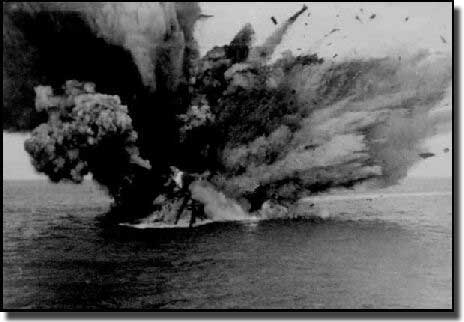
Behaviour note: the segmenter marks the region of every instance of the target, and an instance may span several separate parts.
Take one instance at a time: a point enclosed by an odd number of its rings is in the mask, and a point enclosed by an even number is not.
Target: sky
[[[308,3],[310,17],[306,14],[293,25],[281,44],[277,49],[274,56],[279,57],[283,51],[290,50],[295,53],[312,52],[322,57],[332,57],[336,53],[339,60],[354,57],[381,57],[387,55],[398,55],[415,52],[420,49],[428,49],[434,52],[451,52],[452,29],[451,24],[452,3],[416,2],[418,3],[354,3]],[[255,43],[260,43],[276,29],[270,18],[274,16],[279,23],[283,21],[302,7],[303,3],[238,3],[212,3],[200,3],[204,13],[213,15],[213,18],[203,19],[197,23],[195,33],[202,55],[214,46],[227,44],[245,23],[251,23],[256,31]],[[44,179],[44,176],[35,173],[23,146],[27,134],[3,133],[3,180],[19,180]],[[421,161],[408,172],[408,177],[450,177],[452,165],[452,133],[446,132],[429,139],[423,144],[437,156]],[[341,29],[327,38],[322,37],[335,28]],[[450,148],[449,153],[444,153],[444,148]],[[442,41],[440,35],[444,38],[446,43]],[[451,92],[448,99],[451,100]]]

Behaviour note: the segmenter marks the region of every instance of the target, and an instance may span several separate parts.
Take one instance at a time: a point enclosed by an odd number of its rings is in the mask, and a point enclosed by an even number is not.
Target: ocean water
[[[5,309],[102,310],[121,309],[438,309],[452,308],[452,207],[451,180],[422,179],[368,195],[355,197],[323,197],[307,200],[308,209],[317,209],[324,216],[310,220],[281,220],[241,223],[216,223],[190,230],[172,230],[136,229],[128,227],[105,228],[98,224],[97,217],[108,209],[110,201],[94,184],[74,185],[53,185],[39,181],[3,182],[3,303]]]

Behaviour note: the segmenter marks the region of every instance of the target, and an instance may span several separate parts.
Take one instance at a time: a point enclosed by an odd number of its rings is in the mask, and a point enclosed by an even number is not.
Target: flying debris
[[[401,61],[402,58],[400,54],[398,57],[399,62],[400,61]]]
[[[338,19],[339,15],[339,14],[337,14],[336,16]]]
[[[307,24],[309,23],[305,23],[305,26],[309,25]]]
[[[441,35],[440,36],[441,41],[445,44],[447,43],[446,39]]]
[[[358,15],[356,15],[355,18],[357,20],[361,23],[362,23],[362,21]]]
[[[372,20],[376,18],[376,14],[372,14],[369,18]]]
[[[278,23],[275,17],[273,16],[272,15],[271,19],[274,24],[277,25]]]
[[[259,46],[251,47],[247,48],[248,62],[261,62],[268,61],[272,55],[275,49],[281,42],[284,36],[295,21],[301,15],[309,8],[305,5],[300,10],[290,17],[280,25],[274,33],[264,41],[264,43]],[[238,67],[236,66],[231,70],[234,70]],[[239,69],[245,66],[241,66]],[[246,65],[250,67],[252,66]]]
[[[331,42],[327,44],[327,46],[331,46],[332,44],[332,42]]]
[[[214,17],[214,15],[206,14],[200,14],[199,17],[200,19],[204,19]]]
[[[451,150],[449,148],[445,148],[443,151],[445,153],[447,153]]]
[[[363,13],[364,12],[362,7],[361,9],[360,7],[360,12]]]
[[[425,159],[435,156],[435,154],[434,153],[426,152],[427,153],[423,153],[417,154],[424,159]]]
[[[336,58],[338,56],[337,52],[336,54],[334,54],[332,58]]]
[[[314,144],[309,144],[305,146],[304,147],[305,150],[309,150],[314,149],[318,147],[318,145]]]
[[[287,20],[290,22],[294,22],[301,14],[305,12],[308,8],[306,5],[303,5],[302,9],[301,9],[293,15]]]
[[[406,23],[409,19],[409,16],[407,17],[405,17],[405,21]]]
[[[340,29],[338,28],[333,28],[330,32],[324,35],[324,39],[325,38],[334,33],[338,31],[340,31]]]

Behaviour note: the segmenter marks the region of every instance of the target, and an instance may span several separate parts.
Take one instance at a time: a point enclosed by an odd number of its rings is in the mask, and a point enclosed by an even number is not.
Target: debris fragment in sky
[[[423,153],[417,154],[424,159],[425,159],[435,156],[435,154],[434,153],[426,152],[427,153]]]
[[[338,31],[340,31],[340,29],[338,28],[333,28],[330,32],[324,35],[324,39],[325,38],[334,33]]]
[[[206,14],[200,14],[199,17],[201,19],[209,18],[214,17],[214,15]]]

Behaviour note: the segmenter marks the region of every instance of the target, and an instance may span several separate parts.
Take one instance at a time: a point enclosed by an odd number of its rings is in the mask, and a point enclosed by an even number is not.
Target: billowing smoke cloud
[[[35,109],[36,93],[33,89],[40,85],[51,86],[55,97],[70,97],[62,87],[69,79],[95,83],[100,93],[119,97],[122,105],[128,106],[128,114],[132,131],[137,134],[137,148],[141,158],[150,163],[151,171],[133,167],[127,158],[136,142],[121,139],[125,136],[119,134],[121,147],[105,147],[122,153],[119,157],[115,154],[112,161],[101,154],[100,162],[93,168],[88,165],[87,153],[79,153],[77,157],[83,159],[78,167],[72,162],[61,167],[62,159],[57,156],[71,150],[89,151],[84,145],[76,147],[72,139],[61,142],[59,138],[65,134],[72,136],[75,132],[61,129],[71,126],[77,121],[72,114],[70,118],[58,118],[63,125],[44,125],[32,134],[37,151],[45,150],[45,146],[55,146],[57,155],[46,155],[34,150],[30,142],[27,148],[33,158],[34,165],[38,171],[46,173],[53,181],[64,180],[78,181],[88,170],[93,174],[93,178],[105,186],[118,204],[129,203],[142,212],[152,203],[153,193],[162,189],[168,166],[175,163],[178,122],[175,115],[186,110],[189,104],[188,82],[193,71],[193,63],[198,55],[193,34],[193,26],[200,14],[198,5],[194,3],[3,3],[4,28],[3,39],[4,46],[3,73],[4,94],[3,101],[4,129],[27,130],[48,120],[49,114],[42,108]],[[102,109],[96,108],[94,118],[109,117]],[[97,141],[97,145],[102,145],[102,149],[90,149],[92,153],[103,150],[105,140]],[[110,117],[108,121],[111,125],[120,120]],[[112,163],[120,158],[120,164]],[[49,139],[43,134],[48,131]],[[47,169],[56,166],[55,170]]]
[[[79,182],[87,171],[108,190],[120,207],[136,207],[143,213],[148,212],[158,194],[169,195],[166,183],[170,164],[189,172],[211,171],[210,183],[192,188],[194,197],[206,204],[207,212],[225,211],[244,215],[235,203],[229,203],[227,197],[234,198],[248,211],[256,211],[273,200],[288,206],[304,196],[339,187],[350,187],[361,182],[372,181],[379,184],[393,184],[406,175],[407,171],[421,157],[423,140],[443,128],[443,123],[449,122],[449,113],[431,113],[449,92],[451,81],[451,57],[424,51],[411,56],[326,61],[314,55],[294,56],[288,52],[272,63],[271,56],[293,24],[306,9],[304,7],[280,26],[263,44],[253,45],[253,27],[246,24],[229,45],[212,49],[199,59],[192,33],[194,24],[199,15],[198,8],[191,4],[158,4],[101,3],[96,4],[44,4],[32,9],[23,4],[22,15],[34,21],[45,11],[47,18],[56,8],[57,18],[45,25],[52,30],[62,30],[68,37],[70,32],[61,16],[64,11],[79,18],[70,25],[85,26],[87,32],[78,44],[92,43],[96,57],[88,56],[96,72],[79,73],[77,68],[69,68],[77,58],[77,66],[89,71],[80,60],[87,51],[74,44],[70,56],[68,51],[57,61],[64,71],[56,71],[50,62],[41,70],[34,60],[24,62],[33,76],[19,88],[50,84],[55,91],[67,80],[93,81],[102,93],[120,96],[122,103],[112,96],[79,91],[75,94],[54,92],[49,88],[38,87],[37,102],[46,102],[60,112],[36,129],[26,147],[37,169],[56,181],[65,179]],[[21,25],[14,8],[9,8],[7,38],[22,43],[8,42],[7,52],[12,60],[14,51],[31,42],[26,27]],[[27,78],[11,65],[3,75],[11,86]],[[34,42],[27,54],[32,58],[54,56],[44,46]],[[101,70],[107,56],[116,60],[109,70]],[[95,131],[100,121],[108,126]],[[91,128],[93,133],[79,131]],[[19,103],[10,98],[8,104]]]
[[[75,183],[81,183],[85,175],[91,173],[94,180],[104,187],[118,204],[127,203],[127,199],[136,199],[141,202],[140,196],[149,194],[153,191],[142,184],[141,177],[150,175],[151,166],[149,162],[141,157],[137,145],[137,134],[134,129],[126,106],[122,105],[118,96],[107,95],[96,93],[94,85],[90,83],[83,84],[76,81],[67,81],[64,95],[54,95],[53,89],[49,86],[39,86],[35,88],[37,94],[36,101],[36,108],[45,111],[49,117],[48,122],[40,125],[33,131],[31,137],[25,141],[25,149],[31,157],[32,163],[36,170],[45,174],[54,182],[67,181]],[[145,189],[134,194],[136,187]],[[139,209],[144,209],[142,204]]]
[[[131,108],[139,105],[140,95],[148,90],[153,92],[161,85],[163,91],[176,92],[181,84],[188,82],[191,62],[198,54],[193,36],[193,25],[201,13],[196,3],[160,3],[54,2],[14,3],[3,3],[3,82],[4,96],[3,101],[4,129],[26,130],[45,120],[45,116],[35,112],[33,87],[40,85],[51,85],[58,88],[67,80],[74,79],[95,82],[104,93],[119,95]]]
[[[205,55],[208,62],[202,84],[214,84],[214,90],[223,92],[219,98],[208,100],[214,115],[216,130],[222,140],[218,145],[220,162],[214,183],[229,195],[240,200],[250,210],[258,210],[268,198],[289,204],[304,196],[336,187],[351,187],[358,183],[369,180],[381,185],[393,184],[405,177],[409,168],[420,159],[424,139],[436,133],[442,123],[450,122],[450,115],[432,116],[429,112],[444,99],[451,86],[451,59],[448,55],[433,54],[425,51],[400,59],[393,57],[324,62],[315,55],[294,56],[289,52],[272,64],[257,63],[259,56],[266,62],[293,22],[295,15],[262,45],[250,49],[250,57],[234,64],[216,48]],[[209,80],[209,75],[225,69],[224,78],[214,83]]]
[[[233,136],[243,138],[241,142],[228,142],[222,156],[227,170],[221,180],[226,190],[237,196],[248,195],[251,201],[258,199],[257,208],[266,199],[279,199],[292,202],[305,195],[338,186],[351,186],[366,179],[373,179],[383,184],[392,184],[405,177],[409,168],[420,159],[421,145],[426,137],[435,133],[437,119],[429,118],[427,113],[443,99],[450,85],[451,75],[451,57],[433,57],[429,55],[421,55],[398,61],[390,58],[359,61],[297,63],[298,57],[290,57],[270,67],[269,76],[277,85],[274,90],[266,89],[260,99],[248,101],[254,105],[244,114],[245,105],[241,99],[244,95],[253,96],[257,94],[255,85],[231,93],[228,102],[230,118],[241,118],[241,125],[231,124],[224,130],[230,133],[236,130],[243,134]],[[231,111],[233,101],[237,101],[236,110]],[[246,129],[243,124],[252,124],[252,128]]]

